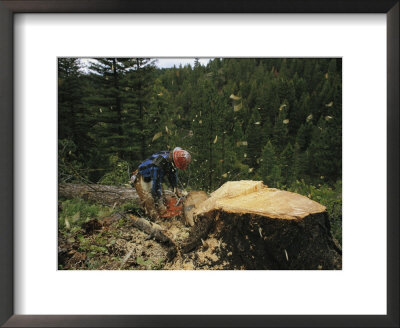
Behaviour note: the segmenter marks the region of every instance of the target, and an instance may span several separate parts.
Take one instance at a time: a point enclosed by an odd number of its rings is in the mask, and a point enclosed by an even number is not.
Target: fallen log
[[[130,214],[126,215],[131,219],[134,226],[144,232],[148,234],[149,235],[148,239],[153,238],[163,243],[170,243],[171,241],[168,237],[164,235],[162,231],[163,229],[161,226],[155,223],[152,223],[145,219]]]
[[[148,239],[154,238],[157,241],[168,247],[167,259],[172,260],[176,256],[177,252],[177,248],[174,242],[167,236],[163,232],[163,228],[159,225],[155,223],[150,222],[143,218],[142,218],[129,214],[126,215],[132,220],[133,225],[140,230],[148,234]]]
[[[94,184],[82,184],[62,183],[64,184],[59,184],[58,188],[59,196],[69,199],[78,197],[90,201],[100,203],[104,205],[113,206],[118,206],[124,203],[133,201],[138,203],[139,199],[135,189],[131,187],[119,186],[100,185]]]
[[[133,247],[131,247],[129,251],[124,257],[119,267],[119,270],[123,269],[124,266],[133,253],[135,248]]]
[[[260,182],[254,181],[236,181],[227,183],[210,195],[210,198],[199,204],[194,212],[195,217],[198,222],[192,229],[187,240],[180,246],[183,254],[191,251],[201,244],[208,234],[213,233],[214,237],[221,240],[221,246],[216,251],[220,262],[224,261],[224,269],[277,269],[281,270],[294,269],[341,269],[342,260],[341,251],[333,239],[330,229],[330,222],[325,207],[301,195],[272,188],[268,188]]]

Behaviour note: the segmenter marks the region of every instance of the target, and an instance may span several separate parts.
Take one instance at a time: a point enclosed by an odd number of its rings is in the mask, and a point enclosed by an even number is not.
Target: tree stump
[[[329,219],[324,206],[298,194],[267,187],[260,182],[254,181],[235,181],[227,183],[210,195],[210,198],[199,204],[194,213],[198,222],[193,228],[187,240],[182,246],[182,253],[189,252],[196,248],[209,233],[213,233],[216,238],[221,240],[221,245],[217,251],[219,260],[224,262],[224,269],[262,269],[266,270],[275,269],[283,270],[320,269],[341,269],[342,260],[340,247],[336,244],[331,234]]]

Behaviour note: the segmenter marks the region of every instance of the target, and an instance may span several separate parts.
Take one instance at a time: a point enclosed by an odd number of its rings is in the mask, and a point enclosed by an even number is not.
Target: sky
[[[195,59],[193,58],[159,58],[156,63],[156,67],[157,66],[161,68],[170,68],[174,66],[179,67],[180,63],[183,66],[189,64],[193,67]],[[199,61],[201,65],[207,65],[207,64],[211,58],[199,58]]]
[[[193,68],[194,64],[195,58],[171,58],[167,57],[169,58],[153,58],[157,60],[155,64],[155,65],[160,68],[170,68],[174,66],[179,67],[180,63],[181,64],[183,68],[185,65],[190,64]],[[206,66],[209,61],[212,58],[199,58],[199,60],[200,64]],[[82,58],[81,60],[85,65],[89,65],[90,61],[90,58]]]

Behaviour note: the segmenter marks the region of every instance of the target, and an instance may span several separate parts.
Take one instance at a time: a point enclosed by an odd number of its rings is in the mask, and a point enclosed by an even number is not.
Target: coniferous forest
[[[192,154],[192,162],[188,170],[178,173],[184,189],[212,192],[226,182],[236,180],[261,180],[270,187],[298,192],[326,205],[332,221],[335,237],[341,242],[342,121],[342,60],[338,58],[211,58],[205,67],[196,59],[193,66],[189,65],[170,68],[158,68],[156,58],[100,58],[83,61],[79,58],[58,58],[58,162],[59,182],[76,182],[121,185],[128,183],[131,174],[143,160],[157,151],[172,149],[178,145]]]
[[[147,156],[162,149],[169,149],[179,146],[193,153],[193,162],[187,176],[182,176],[182,182],[193,187],[211,191],[227,180],[257,178],[274,187],[290,186],[294,181],[303,179],[307,183],[319,184],[324,183],[332,184],[341,179],[341,126],[342,112],[341,96],[342,90],[341,59],[213,59],[206,67],[195,63],[194,67],[189,66],[167,69],[157,69],[152,59],[126,59],[120,58],[98,59],[91,64],[88,70],[83,70],[78,59],[59,59],[59,149],[60,181],[76,179],[75,170],[82,177],[94,182],[112,179],[108,174],[119,165],[134,168]],[[128,172],[119,182],[117,177],[113,177],[116,183],[125,183],[129,177]]]

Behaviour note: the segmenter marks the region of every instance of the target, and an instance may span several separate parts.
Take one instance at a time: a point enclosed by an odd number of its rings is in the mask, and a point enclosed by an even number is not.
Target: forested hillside
[[[179,146],[192,153],[192,162],[188,171],[179,172],[182,185],[189,190],[213,191],[227,181],[246,179],[263,181],[267,186],[299,192],[326,205],[332,220],[336,238],[341,239],[342,117],[342,59],[257,58],[245,59],[230,58],[210,60],[206,67],[195,61],[194,67],[189,66],[161,69],[157,67],[154,59],[132,58],[104,58],[92,60],[89,66],[76,58],[60,58],[58,70],[59,182],[91,182],[105,184],[126,184],[131,173],[140,162],[153,153]]]

